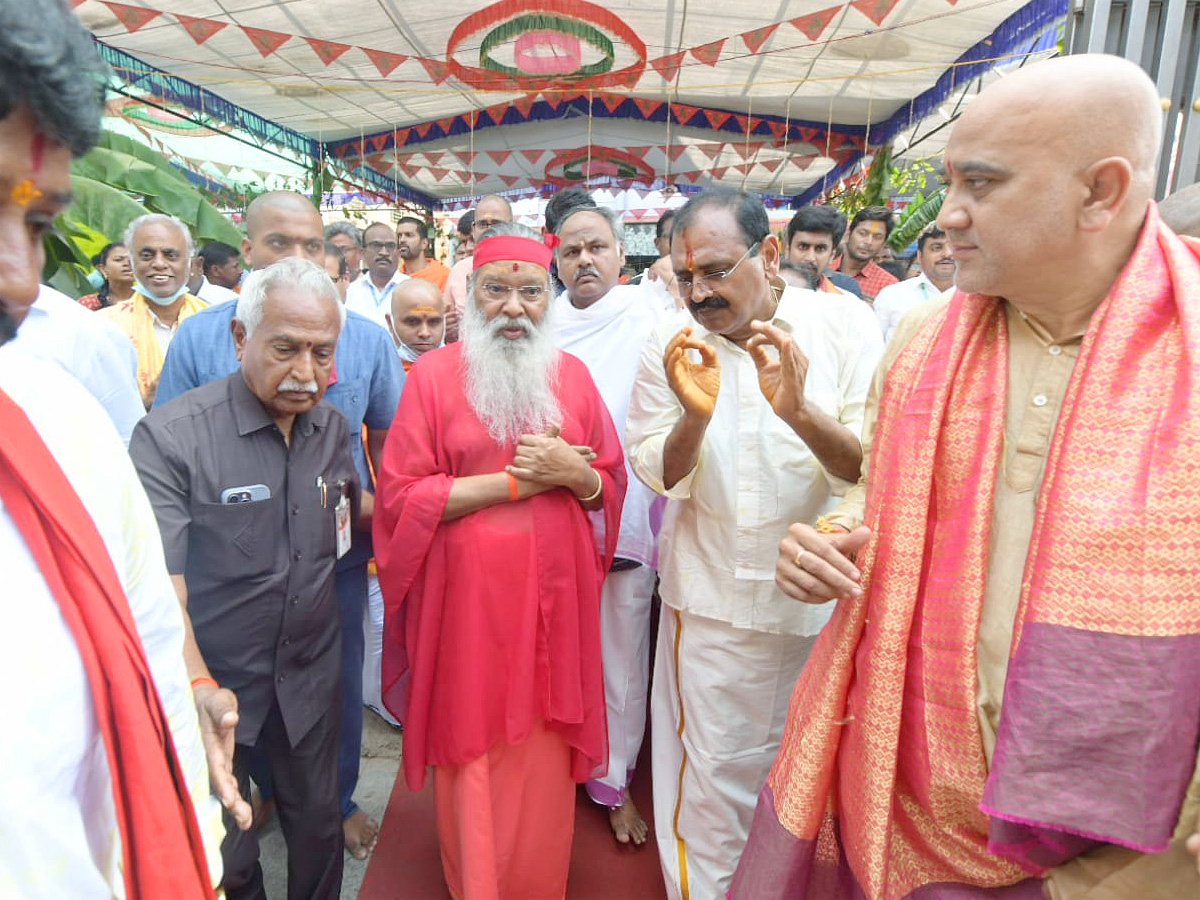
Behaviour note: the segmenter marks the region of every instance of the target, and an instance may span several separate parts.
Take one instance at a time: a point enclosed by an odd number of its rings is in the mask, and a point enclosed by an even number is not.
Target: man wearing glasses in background
[[[663,602],[651,702],[655,827],[668,894],[673,898],[724,896],[748,833],[756,799],[778,748],[793,684],[832,608],[790,602],[773,582],[778,537],[790,518],[814,523],[857,478],[862,457],[859,436],[866,394],[883,346],[870,308],[832,307],[826,295],[789,287],[778,276],[780,248],[760,199],[746,192],[713,190],[696,196],[676,214],[671,247],[672,270],[695,324],[679,329],[677,319],[658,325],[644,348],[630,406],[626,441],[633,472],[652,489],[668,498],[660,540],[660,592]]]
[[[392,291],[396,285],[409,278],[398,269],[397,243],[396,236],[390,225],[383,223],[373,223],[364,230],[364,258],[368,265],[367,276],[351,283],[346,292],[346,305],[348,309],[369,317],[383,328],[387,328],[386,315],[390,313]]]
[[[466,257],[455,264],[451,269],[446,281],[444,292],[446,315],[446,343],[458,341],[459,322],[465,310],[468,295],[467,283],[473,269],[472,257]],[[477,243],[485,232],[500,222],[513,222],[513,215],[511,205],[508,200],[497,195],[489,195],[482,198],[475,208],[471,228],[471,239]]]

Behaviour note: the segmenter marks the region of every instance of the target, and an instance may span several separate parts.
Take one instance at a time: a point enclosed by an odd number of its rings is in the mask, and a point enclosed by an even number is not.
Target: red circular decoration
[[[526,72],[549,76],[570,74],[580,67],[582,60],[582,52],[579,38],[551,31],[541,32],[528,32],[517,37],[515,44],[515,55],[518,66]],[[548,54],[540,52],[547,48],[563,52]]]
[[[599,146],[592,146],[557,152],[544,169],[544,181],[561,186],[577,185],[595,176],[607,177],[623,181],[631,181],[648,184],[654,182],[657,176],[653,169],[640,157],[623,150]],[[582,178],[568,177],[564,171],[571,167],[578,168]]]
[[[632,87],[640,78],[646,68],[646,47],[633,29],[617,16],[603,7],[581,0],[502,0],[466,18],[455,28],[449,39],[446,52],[447,66],[451,74],[466,85],[483,90],[507,90],[536,91],[556,87],[580,89],[620,86]],[[511,75],[490,70],[481,66],[466,66],[453,56],[470,38],[511,18],[537,13],[552,14],[576,20],[607,33],[611,38],[621,41],[636,58],[632,64],[621,69],[574,79],[568,74]],[[556,33],[554,38],[561,39],[563,35]]]

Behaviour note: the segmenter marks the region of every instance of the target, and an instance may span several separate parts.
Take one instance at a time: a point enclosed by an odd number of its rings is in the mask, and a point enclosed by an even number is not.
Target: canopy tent
[[[401,7],[399,0],[146,0],[140,3],[72,0],[108,60],[132,92],[193,111],[206,122],[219,122],[386,197],[439,207],[456,198],[494,192],[523,197],[574,183],[595,187],[683,190],[723,182],[781,198],[809,200],[985,71],[1053,45],[1067,0],[841,0],[731,6],[720,0],[615,1],[602,6],[576,0],[501,0],[483,6],[458,0]]]

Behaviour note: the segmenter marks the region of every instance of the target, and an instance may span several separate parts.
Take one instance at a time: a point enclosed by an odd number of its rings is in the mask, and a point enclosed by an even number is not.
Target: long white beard
[[[494,440],[502,445],[516,442],[522,434],[543,432],[554,425],[561,424],[561,410],[552,389],[558,362],[558,353],[551,340],[548,326],[549,308],[537,326],[525,315],[514,319],[501,313],[489,321],[479,307],[469,298],[462,326],[462,335],[467,397],[473,409]],[[527,337],[511,341],[500,335],[500,330],[515,325],[525,326]]]

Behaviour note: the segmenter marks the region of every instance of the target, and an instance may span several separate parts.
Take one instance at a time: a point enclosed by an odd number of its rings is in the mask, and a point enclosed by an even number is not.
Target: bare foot
[[[638,846],[644,844],[648,835],[648,828],[631,798],[627,795],[623,804],[609,809],[609,817],[611,826],[617,841],[623,844],[633,843]]]
[[[356,860],[365,860],[373,848],[377,840],[379,832],[379,825],[360,808],[343,821],[344,847]]]

